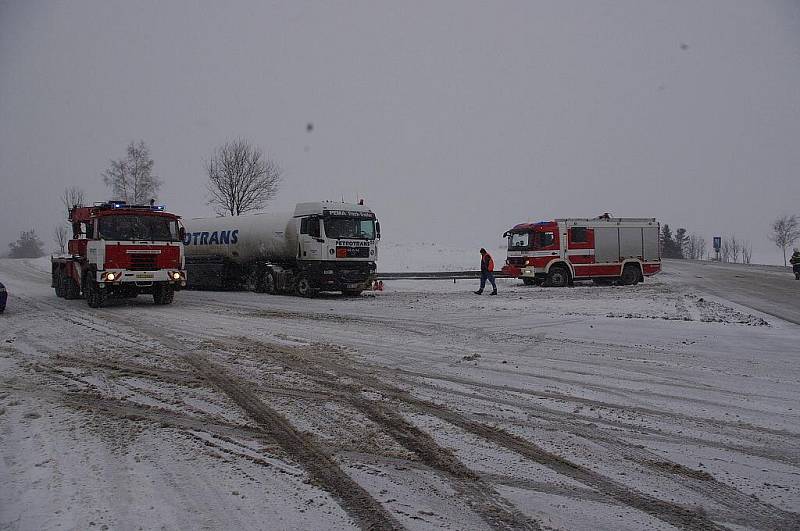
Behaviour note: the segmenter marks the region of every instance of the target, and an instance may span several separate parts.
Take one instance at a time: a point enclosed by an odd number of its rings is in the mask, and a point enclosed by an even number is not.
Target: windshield
[[[508,237],[508,250],[527,250],[531,248],[531,232],[523,232],[521,233],[510,233]]]
[[[328,238],[343,239],[364,239],[371,240],[375,239],[375,219],[336,217],[325,217],[324,224],[325,233]]]
[[[157,216],[144,216],[120,215],[100,217],[98,221],[98,238],[106,240],[139,241],[178,241],[177,221]]]

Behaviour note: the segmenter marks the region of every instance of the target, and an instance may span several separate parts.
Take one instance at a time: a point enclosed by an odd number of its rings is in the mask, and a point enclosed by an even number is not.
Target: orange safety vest
[[[494,262],[492,257],[487,251],[486,255],[488,258],[487,266],[486,268],[488,272],[493,272],[494,268]]]

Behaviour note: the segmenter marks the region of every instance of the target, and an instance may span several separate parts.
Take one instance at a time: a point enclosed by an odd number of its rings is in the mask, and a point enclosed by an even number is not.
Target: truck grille
[[[508,256],[507,261],[510,265],[517,266],[524,266],[526,261],[526,258],[522,257],[509,257]]]
[[[131,253],[129,255],[130,261],[130,265],[129,269],[135,271],[151,271],[158,270],[157,261],[157,255],[151,254]]]

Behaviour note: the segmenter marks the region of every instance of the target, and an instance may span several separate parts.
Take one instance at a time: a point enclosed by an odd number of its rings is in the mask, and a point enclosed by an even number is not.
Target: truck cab
[[[522,276],[524,267],[534,265],[535,258],[543,254],[550,256],[558,254],[559,246],[559,236],[558,227],[555,222],[519,223],[502,235],[508,239],[507,259],[502,271],[513,278],[522,278],[526,285],[537,283],[535,278]]]
[[[305,295],[307,291],[341,291],[346,294],[356,294],[369,287],[376,274],[377,241],[380,237],[380,225],[374,213],[368,208],[360,204],[322,202],[318,203],[301,203],[296,206],[294,214],[298,231],[298,256],[299,272],[297,282],[297,292]]]
[[[174,292],[186,286],[186,276],[182,238],[183,231],[178,216],[164,211],[164,206],[129,205],[121,201],[114,201],[87,207],[76,207],[70,210],[69,220],[73,230],[73,237],[68,243],[69,255],[52,258],[52,285],[59,297],[76,298],[83,296],[91,307],[100,307],[108,296],[131,298],[143,293],[152,294],[157,304],[171,304]]]

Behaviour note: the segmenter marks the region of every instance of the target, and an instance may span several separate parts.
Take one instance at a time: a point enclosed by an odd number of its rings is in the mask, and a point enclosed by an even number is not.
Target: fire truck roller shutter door
[[[643,246],[642,231],[641,227],[619,227],[620,241],[619,245],[620,249],[619,255],[621,259],[630,258],[636,258],[643,257],[644,253]]]
[[[619,261],[619,229],[616,227],[599,227],[595,229],[595,263],[614,263]]]
[[[644,261],[653,261],[659,259],[659,249],[658,245],[659,237],[658,238],[659,229],[658,226],[648,227],[643,228],[644,252]]]

